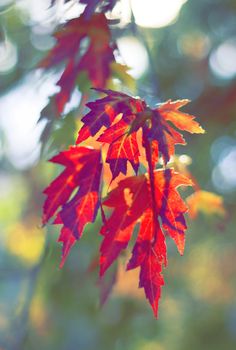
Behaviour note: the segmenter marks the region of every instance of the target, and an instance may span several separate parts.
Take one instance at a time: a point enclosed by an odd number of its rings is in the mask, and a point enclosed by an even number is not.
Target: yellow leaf
[[[193,219],[197,217],[197,216],[200,212],[207,215],[214,215],[225,216],[226,212],[224,206],[222,197],[214,193],[201,190],[198,190],[186,199],[189,209],[189,216]]]

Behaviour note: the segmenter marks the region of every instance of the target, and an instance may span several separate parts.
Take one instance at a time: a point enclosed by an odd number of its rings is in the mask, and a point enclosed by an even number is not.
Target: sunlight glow
[[[34,0],[18,0],[17,5],[20,10],[28,16],[22,16],[22,20],[27,23],[41,23],[43,26],[55,22],[56,25],[59,22],[63,22],[72,18],[79,16],[83,11],[85,5],[75,2],[71,2],[65,3],[61,0],[56,2],[54,6],[50,6],[52,0],[40,0],[42,1]]]
[[[182,6],[188,0],[144,0],[146,1],[140,0],[131,0],[131,4],[134,14],[136,23],[143,27],[151,27],[156,28],[166,26],[174,22],[177,18]]]
[[[48,75],[48,80],[42,81],[37,71],[36,73],[30,74],[18,85],[8,93],[0,97],[0,125],[6,138],[6,147],[5,151],[7,156],[16,168],[23,169],[35,163],[39,157],[40,149],[39,139],[43,127],[43,123],[37,124],[40,114],[40,112],[47,103],[48,97],[50,95],[58,89],[54,86],[56,77]]]
[[[236,38],[231,38],[223,43],[214,51],[213,52],[210,57],[210,67],[213,73],[217,76],[224,79],[228,79],[233,78],[236,74]]]
[[[134,78],[139,78],[145,72],[148,67],[148,56],[145,48],[140,42],[140,41],[133,37],[130,37],[126,36],[128,37],[123,37],[118,39],[117,42],[118,48],[121,54],[121,58],[125,61],[120,63],[124,63],[128,65],[127,66],[131,68],[129,72]],[[120,60],[118,56],[117,61]]]
[[[34,0],[20,0],[16,2],[16,6],[19,8],[19,11],[24,11],[22,12],[26,14],[29,16],[22,16],[22,20],[27,23],[30,19],[30,22],[40,22],[44,21],[50,16],[52,12],[49,8],[50,4],[50,0],[44,0],[40,1]]]

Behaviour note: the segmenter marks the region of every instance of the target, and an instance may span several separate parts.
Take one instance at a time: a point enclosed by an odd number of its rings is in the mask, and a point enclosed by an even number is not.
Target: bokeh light
[[[213,183],[217,190],[222,193],[226,192],[230,192],[236,189],[236,139],[232,137],[226,136],[222,136],[215,140],[211,147],[211,156],[215,164],[212,174],[212,179]]]
[[[39,140],[44,124],[43,122],[37,124],[42,109],[46,104],[49,96],[55,90],[54,81],[55,77],[51,76],[50,80],[47,80],[43,83],[39,83],[40,77],[40,72],[36,72],[36,74],[29,75],[22,84],[18,86],[9,94],[4,95],[0,100],[0,123],[5,134],[7,145],[6,154],[14,165],[16,167],[20,169],[26,168],[35,163],[39,156],[40,152],[40,145]]]
[[[176,20],[180,10],[183,5],[187,0],[148,0],[144,1],[136,0],[131,0],[131,4],[134,14],[136,23],[143,27],[148,27],[157,28],[161,27],[166,26],[172,23]]]
[[[139,78],[146,71],[148,67],[148,57],[147,52],[145,48],[141,42],[137,39],[133,37],[127,37],[129,36],[125,37],[120,37],[117,41],[118,48],[121,54],[122,59],[128,67],[130,67],[129,73],[135,78]]]
[[[236,147],[231,147],[224,150],[224,155],[216,166],[213,170],[212,178],[215,186],[220,192],[229,192],[236,189]]]
[[[218,77],[224,79],[229,79],[233,78],[236,74],[236,38],[230,38],[221,44],[217,49],[213,51],[210,57],[210,66],[213,73]]]

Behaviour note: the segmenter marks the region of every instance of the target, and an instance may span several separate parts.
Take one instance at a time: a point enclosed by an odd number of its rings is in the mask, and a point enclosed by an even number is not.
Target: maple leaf
[[[118,183],[118,186],[109,193],[103,204],[113,209],[110,218],[106,218],[102,210],[103,225],[100,232],[104,236],[100,249],[100,271],[103,300],[105,300],[114,282],[113,277],[107,285],[104,281],[104,274],[118,257],[122,250],[126,249],[132,236],[135,227],[139,222],[139,231],[127,269],[133,269],[140,266],[140,276],[139,287],[144,289],[146,297],[149,301],[156,317],[158,312],[158,305],[164,280],[162,274],[163,265],[167,265],[167,259],[165,235],[169,235],[174,241],[180,254],[184,252],[186,224],[184,217],[187,207],[176,189],[182,185],[188,186],[192,184],[191,180],[171,169],[163,170],[154,170],[161,153],[164,163],[169,162],[170,156],[174,154],[176,144],[185,144],[182,134],[175,129],[185,130],[191,133],[203,133],[204,131],[191,115],[179,111],[180,107],[186,104],[187,100],[162,103],[157,108],[151,109],[143,100],[116,91],[100,89],[95,89],[108,95],[86,105],[91,109],[82,119],[84,126],[80,129],[76,143],[88,142],[90,137],[103,144],[109,144],[105,149],[106,155],[106,162],[109,164],[113,180],[121,173],[126,175],[128,161],[137,175],[139,166],[140,146],[144,149],[149,174],[127,177]],[[72,246],[81,236],[85,223],[94,222],[99,204],[98,194],[100,177],[101,173],[100,152],[83,147],[76,146],[69,151],[69,163],[66,155],[68,151],[60,154],[58,158],[54,156],[52,160],[66,166],[64,172],[44,191],[48,196],[44,208],[44,222],[48,221],[61,205],[61,209],[57,214],[54,223],[63,225],[59,239],[63,244],[63,254],[62,265]],[[66,182],[65,178],[76,185],[68,188],[61,185]],[[72,199],[68,199],[77,185],[79,190]],[[83,175],[87,178],[85,187]],[[85,156],[86,151],[91,155]]]
[[[110,90],[96,89],[98,91],[106,93],[108,96],[89,103],[86,106],[90,108],[90,112],[82,118],[84,124],[82,128],[80,129],[76,143],[81,143],[91,136],[95,136],[104,126],[106,129],[103,133],[97,140],[103,143],[109,144],[106,161],[110,166],[113,181],[120,173],[126,174],[127,170],[127,162],[129,161],[136,174],[139,167],[139,158],[140,154],[137,139],[137,132],[130,134],[130,125],[135,117],[135,113],[143,111],[146,105],[145,102],[137,98],[134,98],[123,93]],[[122,113],[122,119],[117,121],[117,116]]]
[[[46,224],[52,217],[56,215],[56,219],[54,220],[54,224],[61,224],[63,225],[59,239],[63,244],[61,266],[63,265],[68,254],[71,248],[77,240],[79,240],[83,232],[84,226],[89,222],[94,222],[99,206],[99,194],[101,171],[102,166],[101,161],[101,155],[99,150],[83,147],[71,146],[69,150],[61,152],[57,155],[53,157],[50,161],[65,166],[65,170],[43,191],[47,196],[43,209],[43,224]],[[78,188],[77,192],[74,195],[74,190]]]
[[[140,226],[137,240],[133,250],[132,257],[127,266],[128,270],[140,266],[140,282],[139,286],[144,288],[146,296],[151,304],[155,316],[157,316],[158,304],[160,296],[161,287],[164,283],[161,275],[162,265],[167,263],[165,240],[163,230],[174,240],[180,253],[183,254],[185,238],[184,233],[186,226],[184,215],[187,211],[187,207],[176,190],[178,186],[189,186],[193,183],[184,176],[173,171],[173,169],[159,170],[154,172],[155,190],[155,199],[158,216],[154,217],[152,194],[149,177],[144,175],[129,177],[119,182],[118,186],[109,193],[108,198],[102,203],[106,206],[114,209],[111,215],[101,228],[101,233],[104,237],[100,250],[101,254],[100,261],[100,272],[101,277],[118,256],[123,249],[127,248],[129,242],[131,238],[135,225],[140,221]],[[160,219],[162,226],[158,223]]]
[[[137,98],[135,98],[123,93],[115,91],[95,88],[96,91],[101,92],[107,94],[107,96],[88,103],[87,107],[91,110],[81,119],[84,124],[79,131],[78,136],[76,143],[78,144],[84,141],[90,137],[90,136],[94,136],[100,131],[103,126],[107,128],[110,127],[113,122],[118,115],[121,114],[123,115],[123,119],[128,118],[133,115],[138,111],[143,111],[147,103]]]
[[[162,274],[162,264],[167,265],[166,248],[164,235],[157,220],[156,225],[156,233],[157,237],[154,241],[154,219],[152,210],[148,209],[144,213],[141,219],[140,229],[138,235],[137,241],[133,249],[132,256],[127,266],[127,270],[135,269],[136,267],[140,267],[139,287],[144,289],[146,297],[152,306],[155,317],[157,317],[159,300],[161,296],[161,288],[164,284],[164,280]]]
[[[81,73],[86,73],[86,74],[94,87],[105,87],[106,83],[110,76],[111,69],[110,65],[114,60],[113,51],[115,47],[111,42],[111,37],[110,32],[105,15],[101,13],[96,13],[88,19],[83,15],[78,18],[73,19],[64,24],[61,29],[54,34],[56,40],[56,44],[46,57],[40,62],[39,67],[47,69],[51,69],[57,65],[66,64],[65,68],[57,84],[61,88],[60,92],[56,95],[56,101],[59,113],[62,113],[65,105],[69,100]]]
[[[178,129],[192,133],[205,133],[204,129],[195,120],[194,116],[179,111],[179,108],[187,104],[190,100],[181,100],[173,101],[169,100],[161,104],[157,108],[153,109],[147,106],[146,110],[138,115],[132,127],[134,130],[141,126],[145,132],[145,137],[150,141],[152,146],[155,150],[155,154],[161,154],[165,165],[167,164],[171,156],[173,156],[175,152],[175,145],[180,144],[185,145],[186,143],[182,135],[177,129]]]
[[[138,146],[137,137],[136,133],[128,134],[129,130],[129,124],[124,121],[125,120],[121,120],[108,128],[104,132],[98,139],[98,141],[109,144],[106,161],[110,166],[111,171],[114,179],[118,176],[120,172],[126,175],[127,171],[127,162],[129,161],[133,168],[136,174],[138,170],[139,166],[139,157],[140,155]]]
[[[176,143],[184,145],[185,141],[181,133],[172,127],[192,133],[204,133],[202,127],[194,120],[194,116],[179,111],[180,108],[190,101],[184,100],[171,102],[170,100],[160,105],[156,109],[151,109],[142,99],[133,97],[116,91],[100,89],[95,90],[105,93],[108,96],[86,104],[91,109],[82,119],[84,126],[80,129],[76,143],[80,143],[92,136],[95,136],[104,126],[106,129],[98,139],[98,141],[110,144],[106,160],[110,165],[111,171],[113,175],[113,179],[121,172],[126,174],[127,160],[131,163],[136,173],[139,165],[139,153],[138,146],[136,142],[136,132],[141,128],[143,132],[143,145],[149,142],[152,149],[152,162],[156,163],[161,153],[165,164],[169,161],[171,156],[174,155]],[[117,122],[117,115],[122,114],[121,120]]]

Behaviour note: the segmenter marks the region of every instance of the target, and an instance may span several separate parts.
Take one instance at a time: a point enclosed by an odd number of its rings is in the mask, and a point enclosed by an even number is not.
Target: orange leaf
[[[223,198],[220,196],[214,193],[201,190],[195,192],[190,196],[186,199],[189,209],[189,214],[190,218],[195,219],[198,215],[201,212],[207,215],[214,215],[225,216],[226,212],[223,203]]]

